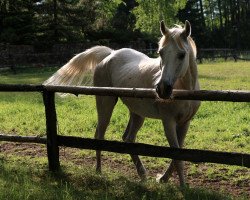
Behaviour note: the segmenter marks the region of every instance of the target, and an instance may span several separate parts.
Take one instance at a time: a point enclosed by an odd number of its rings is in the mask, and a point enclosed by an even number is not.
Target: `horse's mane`
[[[185,45],[183,40],[180,36],[183,30],[183,28],[179,25],[174,24],[176,25],[173,28],[169,29],[170,33],[170,35],[165,35],[160,39],[159,44],[159,50],[163,47],[167,45],[171,38],[176,42],[181,49],[185,48]],[[188,43],[191,47],[194,57],[195,58],[196,58],[197,52],[196,46],[194,41],[193,40],[189,35],[187,39],[188,41]]]

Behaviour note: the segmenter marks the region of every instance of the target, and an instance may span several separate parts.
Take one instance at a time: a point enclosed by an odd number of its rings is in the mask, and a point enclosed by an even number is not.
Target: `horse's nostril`
[[[157,93],[159,97],[165,99],[170,97],[172,93],[173,87],[172,85],[168,84],[160,83],[162,84],[158,83],[155,88],[156,89],[156,93]]]
[[[173,89],[172,85],[167,85],[165,89],[167,90],[165,91],[172,91]]]
[[[163,91],[160,84],[157,84],[155,90],[156,88],[156,94],[157,92],[158,96],[162,98],[162,93]]]
[[[166,85],[165,88],[165,98],[169,98],[171,95],[173,90],[173,86],[171,85]]]
[[[159,93],[159,85],[157,83],[155,90],[156,88],[156,92]]]

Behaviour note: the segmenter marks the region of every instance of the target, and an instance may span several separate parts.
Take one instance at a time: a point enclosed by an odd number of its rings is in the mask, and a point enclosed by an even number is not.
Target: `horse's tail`
[[[104,58],[110,55],[113,50],[107,47],[103,46],[95,46],[83,52],[78,54],[72,58],[69,62],[62,67],[54,74],[47,80],[42,84],[47,85],[81,85],[84,79],[86,79],[86,76],[91,76],[97,64],[101,62]],[[92,80],[92,75],[91,78]]]

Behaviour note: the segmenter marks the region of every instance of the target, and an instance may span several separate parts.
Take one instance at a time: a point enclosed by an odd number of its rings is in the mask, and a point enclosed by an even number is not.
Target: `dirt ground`
[[[236,197],[243,194],[250,198],[250,180],[246,180],[239,183],[231,182],[222,178],[216,178],[210,179],[203,175],[199,175],[188,175],[186,178],[188,183],[190,187],[198,187],[207,188],[213,191],[223,191],[223,193],[227,193],[231,194]],[[7,157],[12,155],[19,156],[29,156],[30,158],[41,157],[46,157],[46,149],[45,145],[30,144],[22,143],[16,143],[0,142],[0,153]],[[95,156],[81,156],[77,153],[78,149],[62,147],[60,150],[60,160],[71,162],[77,165],[88,166],[92,168],[95,166]],[[139,181],[135,168],[126,161],[115,161],[104,156],[102,162],[104,167],[112,170],[121,173],[125,175]],[[157,173],[165,171],[163,168],[159,169],[147,168],[149,177],[156,177]],[[238,170],[236,176],[243,176],[247,173],[250,173],[250,169],[243,168],[238,173]],[[178,178],[176,174],[174,174],[171,180],[178,184]],[[206,166],[200,163],[199,167],[201,172],[205,170]],[[189,166],[188,165],[184,171],[186,171]]]

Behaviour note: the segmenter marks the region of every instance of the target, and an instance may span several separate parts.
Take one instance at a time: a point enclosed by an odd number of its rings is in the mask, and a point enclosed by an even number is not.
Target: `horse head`
[[[189,64],[189,52],[190,48],[189,45],[188,38],[191,34],[191,27],[190,23],[186,20],[184,28],[177,26],[174,28],[170,29],[166,27],[162,20],[160,24],[160,28],[162,35],[162,37],[159,43],[159,49],[158,51],[160,55],[161,62],[160,66],[161,70],[161,75],[156,85],[156,91],[160,98],[169,98],[172,92],[175,83],[177,79],[182,78],[186,74]]]

